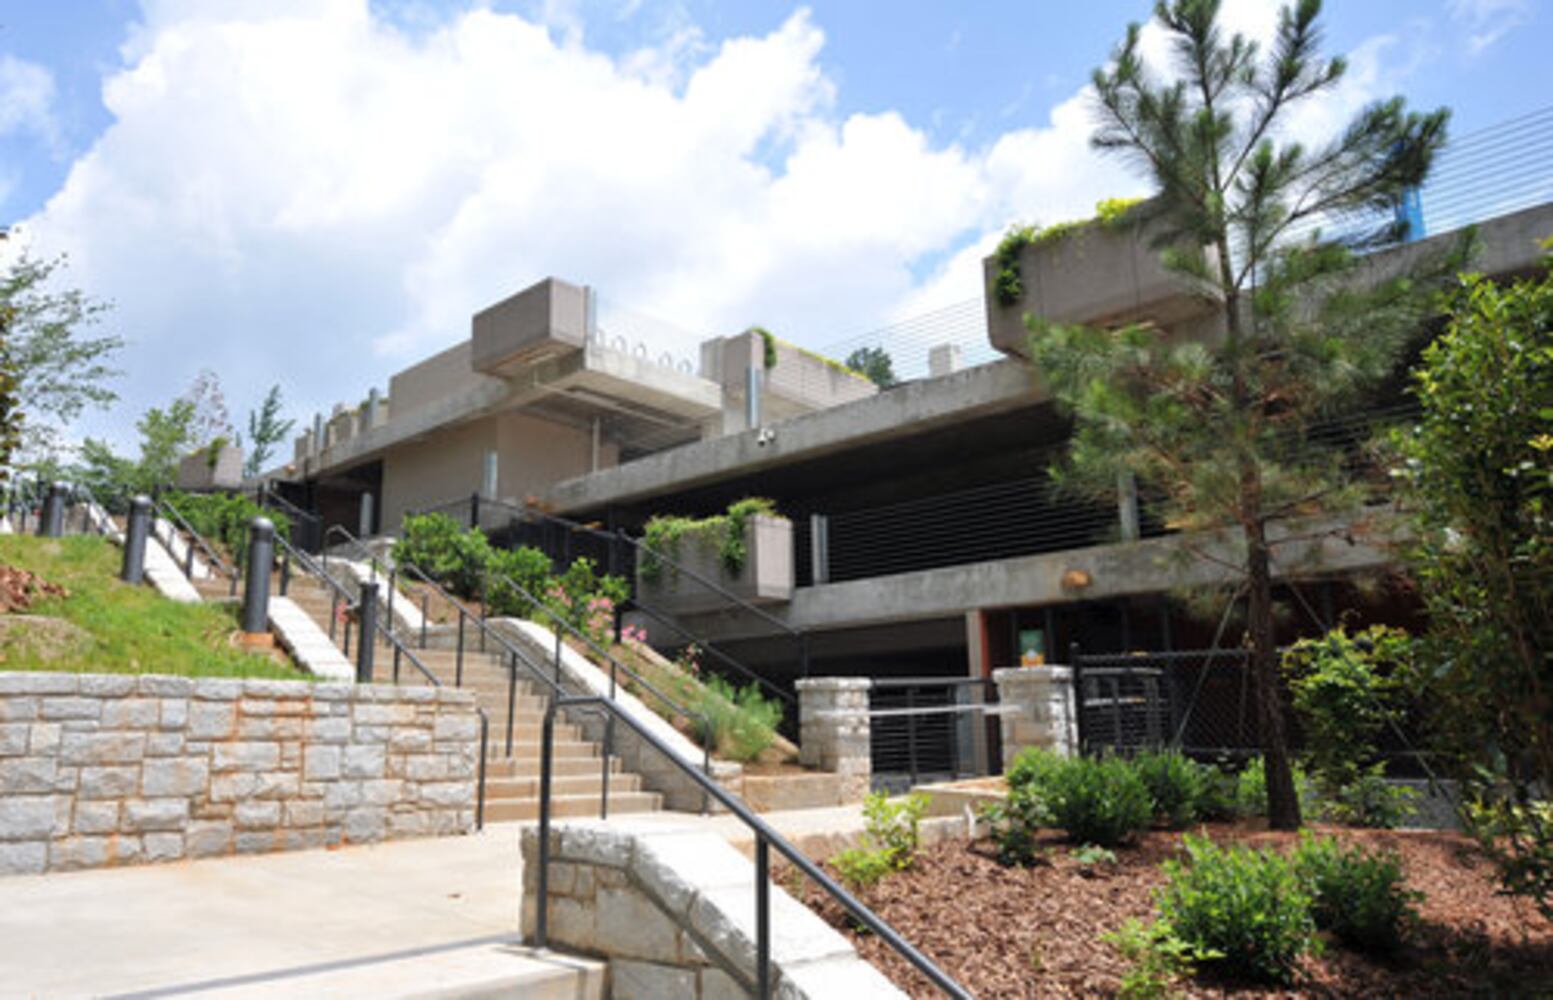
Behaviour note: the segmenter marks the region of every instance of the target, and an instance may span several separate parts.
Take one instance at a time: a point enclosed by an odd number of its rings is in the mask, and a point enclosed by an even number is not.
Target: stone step
[[[540,789],[540,781],[538,777],[492,779],[487,773],[487,801],[534,798],[538,796]],[[602,776],[596,767],[592,773],[569,775],[558,775],[552,772],[552,796],[599,795],[602,784]],[[623,773],[611,770],[610,793],[612,801],[617,793],[642,792],[640,776],[630,773]]]
[[[662,796],[652,792],[623,792],[617,795],[612,785],[608,803],[610,815],[659,811],[662,806]],[[537,799],[512,800],[492,802],[488,798],[485,813],[486,821],[517,821],[532,820],[538,818],[539,806]],[[597,816],[600,809],[600,796],[596,794],[552,796],[552,817],[574,817]]]
[[[500,756],[502,748],[497,748],[497,756],[487,761],[487,781],[500,778],[533,779],[539,776],[539,756],[516,756],[519,748],[515,748],[515,756],[511,758]],[[592,757],[557,757],[553,762],[552,774],[556,777],[599,775],[602,763],[596,754]],[[612,757],[610,761],[611,773],[618,775],[625,773],[619,757]]]

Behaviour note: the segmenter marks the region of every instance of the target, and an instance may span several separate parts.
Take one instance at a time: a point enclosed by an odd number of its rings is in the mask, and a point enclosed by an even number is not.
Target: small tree
[[[882,389],[896,385],[899,381],[893,370],[892,357],[881,347],[861,347],[848,354],[844,362],[847,367],[862,374]]]
[[[250,411],[248,418],[248,440],[250,451],[245,463],[244,474],[250,477],[259,475],[277,444],[282,443],[290,433],[295,423],[293,419],[282,420],[280,416],[282,405],[279,384],[271,387],[257,411]]]
[[[14,410],[28,413],[28,421],[0,418],[0,424],[16,436],[15,444],[30,460],[39,461],[58,456],[60,431],[88,407],[107,407],[118,398],[108,383],[120,373],[110,366],[111,356],[124,345],[117,336],[87,337],[81,332],[99,321],[109,307],[74,289],[49,290],[48,284],[63,264],[62,257],[42,262],[25,255],[18,258],[0,280],[0,312],[3,316],[5,366],[14,380]]]
[[[1503,287],[1469,275],[1454,301],[1446,332],[1425,350],[1412,384],[1423,411],[1417,425],[1395,436],[1404,461],[1398,470],[1413,531],[1407,557],[1429,615],[1429,630],[1422,651],[1432,682],[1427,701],[1435,708],[1436,728],[1462,775],[1486,794],[1475,818],[1500,863],[1510,890],[1535,897],[1546,914],[1553,918],[1553,274]],[[1507,787],[1516,793],[1507,798],[1495,794]]]
[[[188,442],[196,449],[203,448],[216,444],[228,444],[233,440],[234,432],[219,376],[212,369],[201,369],[181,400],[189,403],[191,416],[188,425]]]
[[[1271,825],[1288,830],[1301,822],[1280,705],[1273,605],[1273,549],[1282,542],[1267,531],[1275,519],[1338,512],[1357,498],[1338,453],[1313,446],[1303,432],[1392,370],[1407,334],[1417,329],[1428,305],[1417,284],[1404,278],[1359,292],[1348,246],[1320,237],[1292,240],[1289,227],[1328,213],[1356,217],[1390,206],[1423,178],[1444,133],[1447,113],[1409,114],[1399,99],[1368,107],[1334,140],[1314,150],[1280,136],[1288,110],[1327,91],[1344,73],[1344,62],[1317,58],[1319,0],[1302,0],[1282,11],[1271,54],[1263,58],[1256,43],[1220,29],[1217,0],[1159,2],[1155,13],[1171,41],[1177,77],[1157,80],[1140,60],[1140,26],[1132,24],[1111,65],[1093,74],[1102,123],[1092,143],[1136,162],[1156,183],[1158,195],[1134,211],[1159,234],[1166,265],[1215,306],[1221,335],[1174,343],[1150,326],[1111,331],[1052,327],[1031,316],[1032,355],[1055,396],[1076,418],[1066,481],[1099,495],[1111,495],[1120,479],[1133,475],[1159,498],[1165,517],[1187,529],[1234,527],[1237,547],[1229,557],[1197,553],[1221,564],[1243,588]],[[1374,225],[1348,241],[1372,243],[1394,234],[1390,225]]]

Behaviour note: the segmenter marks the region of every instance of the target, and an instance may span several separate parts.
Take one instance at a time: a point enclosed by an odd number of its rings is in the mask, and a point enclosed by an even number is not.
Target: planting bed
[[[914,868],[862,891],[862,898],[919,948],[979,997],[1082,997],[1114,995],[1128,966],[1100,936],[1116,929],[1128,918],[1153,919],[1155,888],[1164,883],[1160,863],[1181,853],[1179,833],[1156,832],[1146,835],[1137,847],[1116,850],[1117,861],[1084,867],[1073,860],[1059,832],[1044,835],[1048,863],[1025,869],[998,866],[990,842],[949,841],[922,849]],[[1423,924],[1401,952],[1389,960],[1370,959],[1328,942],[1324,955],[1304,960],[1299,981],[1290,988],[1253,987],[1201,978],[1182,983],[1182,994],[1193,997],[1262,996],[1372,997],[1547,996],[1553,989],[1553,927],[1528,904],[1497,895],[1492,867],[1468,839],[1452,833],[1318,829],[1344,841],[1397,849],[1404,858],[1410,886],[1427,894],[1419,906]],[[914,997],[937,995],[928,982],[876,937],[852,933],[839,908],[811,884],[805,884],[804,901],[851,938],[860,952]],[[1298,838],[1245,825],[1208,824],[1205,831],[1217,841],[1289,848]]]

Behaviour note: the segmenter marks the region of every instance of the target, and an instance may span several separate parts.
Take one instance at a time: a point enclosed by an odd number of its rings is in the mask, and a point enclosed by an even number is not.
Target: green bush
[[[743,762],[753,761],[774,742],[777,728],[784,712],[779,701],[765,698],[755,682],[740,689],[721,677],[711,675],[704,678],[700,703],[694,707],[704,718],[704,723],[698,721],[696,734],[699,742],[725,758]]]
[[[867,796],[864,803],[865,831],[862,845],[841,851],[831,859],[844,879],[855,886],[865,887],[874,884],[890,873],[909,869],[915,861],[919,845],[919,824],[931,800],[926,794],[918,792],[893,801],[883,792],[875,792]]]
[[[1148,924],[1131,917],[1117,931],[1102,935],[1101,940],[1112,945],[1129,965],[1117,994],[1118,1000],[1154,1000],[1175,995],[1173,988],[1179,980],[1195,973],[1197,963],[1223,957],[1219,952],[1199,948],[1179,938],[1164,920]]]
[[[289,518],[283,513],[260,507],[248,496],[239,494],[196,494],[173,492],[163,494],[163,499],[201,536],[224,549],[239,561],[246,560],[251,523],[256,517],[264,516],[274,524],[277,536],[289,539],[291,524]]]
[[[1143,752],[1133,759],[1134,764],[1150,795],[1154,817],[1177,829],[1203,818],[1213,776],[1213,769],[1199,764],[1178,752]]]
[[[585,635],[596,644],[603,645],[611,640],[614,608],[629,597],[628,585],[622,577],[608,575],[599,575],[594,560],[587,558],[578,558],[564,572],[552,578],[546,586],[542,599],[546,616],[559,619]]]
[[[1042,854],[1037,841],[1038,830],[1050,824],[1050,817],[1043,800],[1029,784],[1011,788],[1005,801],[987,804],[982,810],[982,818],[990,824],[990,835],[996,847],[997,862],[1002,865],[1028,867],[1040,860]]]
[[[1371,854],[1357,846],[1344,850],[1333,837],[1315,838],[1306,833],[1294,854],[1294,866],[1313,896],[1312,915],[1318,929],[1327,930],[1344,943],[1360,951],[1382,953],[1395,951],[1418,918],[1414,904],[1423,895],[1406,889],[1400,856],[1393,850]]]
[[[1377,764],[1347,784],[1330,791],[1322,802],[1322,816],[1337,822],[1364,827],[1391,829],[1403,825],[1415,812],[1414,802],[1418,793],[1412,788],[1387,782],[1383,776],[1383,765]]]
[[[1005,780],[1011,792],[1030,787],[1037,795],[1044,794],[1051,775],[1067,764],[1069,759],[1045,748],[1027,747],[1019,751],[1005,772]]]
[[[490,573],[486,597],[491,615],[525,618],[533,616],[548,587],[553,567],[550,558],[538,549],[525,546],[510,550],[494,549],[490,552],[488,565]]]
[[[1045,803],[1055,825],[1064,830],[1072,841],[1109,847],[1128,842],[1150,826],[1152,815],[1152,803],[1147,787],[1130,761],[1119,757],[1088,758],[1078,757],[1068,760],[1046,778]]]
[[[1158,895],[1161,917],[1176,936],[1194,948],[1223,956],[1212,960],[1234,974],[1260,981],[1286,983],[1292,978],[1296,961],[1316,944],[1310,889],[1289,860],[1275,853],[1254,851],[1238,845],[1223,850],[1205,838],[1185,837],[1188,862],[1169,861],[1163,866],[1168,880]]]
[[[483,531],[467,529],[446,514],[432,513],[405,517],[400,539],[395,544],[393,555],[396,563],[411,564],[462,599],[480,598],[493,551]]]

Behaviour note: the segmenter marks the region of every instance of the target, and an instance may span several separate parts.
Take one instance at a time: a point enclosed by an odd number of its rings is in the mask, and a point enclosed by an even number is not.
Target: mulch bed
[[[1152,919],[1154,890],[1164,882],[1159,863],[1181,854],[1180,833],[1152,832],[1135,847],[1116,851],[1117,862],[1084,867],[1072,859],[1058,832],[1047,835],[1048,862],[1029,869],[999,867],[989,842],[948,841],[924,849],[912,870],[895,875],[861,894],[863,901],[978,997],[1089,997],[1114,995],[1127,966],[1100,937],[1130,918]],[[1410,886],[1424,892],[1421,926],[1401,953],[1388,960],[1372,960],[1329,942],[1323,956],[1306,958],[1295,988],[1272,989],[1198,979],[1182,984],[1181,995],[1192,997],[1374,997],[1553,996],[1553,927],[1527,903],[1497,895],[1492,867],[1470,840],[1460,835],[1428,831],[1333,830],[1341,840],[1397,849],[1403,856]],[[860,953],[915,998],[939,995],[929,982],[875,936],[853,932],[840,907],[810,882],[805,884],[803,900],[853,941]],[[1242,825],[1211,824],[1206,831],[1216,840],[1289,847],[1297,837]]]
[[[69,592],[63,587],[46,581],[28,570],[7,565],[0,565],[0,613],[6,613],[29,610],[36,599],[48,596],[67,597]]]

